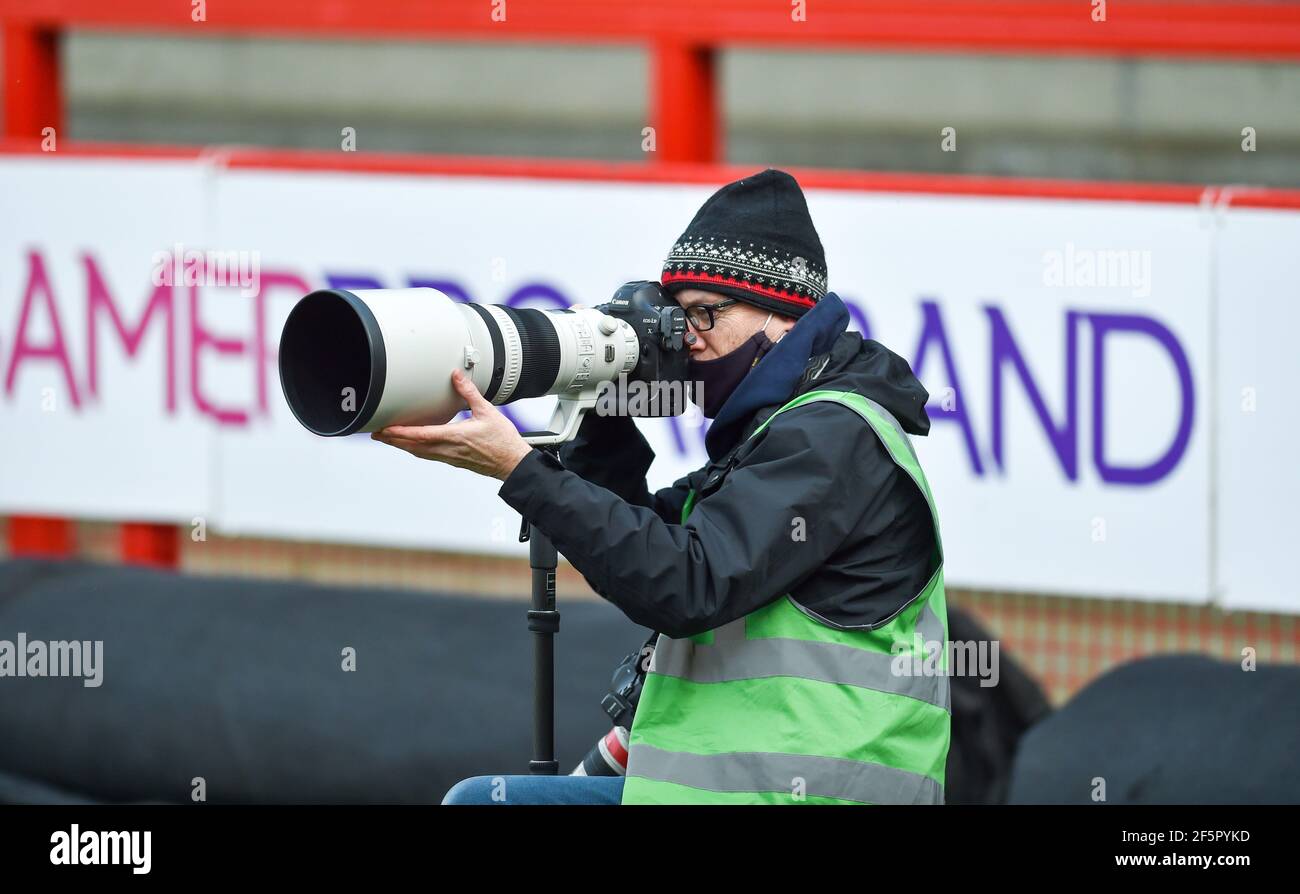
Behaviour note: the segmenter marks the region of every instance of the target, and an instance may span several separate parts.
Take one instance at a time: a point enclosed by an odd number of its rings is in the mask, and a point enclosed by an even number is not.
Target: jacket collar
[[[799,319],[796,323],[760,360],[733,391],[705,433],[705,447],[711,461],[715,461],[733,448],[754,414],[762,408],[785,403],[797,387],[811,357],[830,350],[837,337],[847,330],[849,319],[848,310],[836,294],[831,291]]]

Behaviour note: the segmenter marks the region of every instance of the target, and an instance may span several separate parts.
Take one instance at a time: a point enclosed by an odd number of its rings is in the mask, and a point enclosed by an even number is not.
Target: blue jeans
[[[443,805],[620,805],[624,777],[549,776],[521,775],[472,776],[460,781],[449,790],[442,801]]]

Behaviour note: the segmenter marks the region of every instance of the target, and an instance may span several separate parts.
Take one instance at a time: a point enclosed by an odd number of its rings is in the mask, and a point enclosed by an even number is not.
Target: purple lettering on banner
[[[923,319],[922,330],[914,356],[912,367],[914,375],[920,380],[929,346],[934,342],[939,347],[947,381],[954,394],[953,409],[927,404],[927,412],[937,419],[946,419],[955,421],[961,429],[971,466],[976,476],[982,476],[984,472],[971,421],[966,409],[966,402],[962,397],[962,390],[944,325],[939,305],[933,300],[922,300],[921,305]]]
[[[448,298],[460,303],[475,303],[469,292],[456,282],[440,279],[416,277],[410,277],[407,284],[411,288],[432,288],[443,292]]]
[[[498,408],[517,430],[522,432],[528,430],[523,426],[519,422],[508,405],[500,405]],[[469,414],[469,410],[465,410],[460,413]],[[468,419],[470,415],[466,415],[460,418]]]
[[[572,303],[561,291],[545,283],[528,283],[516,290],[510,295],[505,303],[512,308],[517,308],[525,304],[536,303],[549,304],[558,309],[568,309]]]
[[[1066,313],[1065,420],[1061,426],[1056,425],[1011,334],[1001,310],[993,306],[984,306],[991,325],[992,431],[992,453],[1000,471],[1005,469],[1003,450],[1003,409],[1002,368],[1008,360],[1013,364],[1042,426],[1069,480],[1076,481],[1078,477],[1077,429],[1078,425],[1076,369],[1078,313]]]
[[[677,416],[668,416],[666,419],[670,433],[673,439],[673,445],[676,452],[679,456],[687,454],[689,449],[683,436],[680,423]]]
[[[336,274],[327,273],[325,278],[327,283],[329,289],[353,290],[383,289],[383,285],[379,279],[362,275]]]
[[[7,394],[12,395],[20,362],[27,359],[51,359],[56,361],[63,374],[69,397],[74,407],[80,408],[80,399],[65,343],[57,305],[41,255],[34,251],[28,251],[28,279],[16,330],[14,347],[7,370],[5,386]],[[52,333],[52,340],[47,345],[33,345],[28,340],[27,329],[34,300],[38,294],[42,295],[48,312]]]
[[[1133,315],[1089,314],[1093,337],[1092,347],[1093,409],[1092,422],[1094,462],[1102,480],[1112,483],[1133,484],[1151,484],[1169,475],[1185,452],[1189,443],[1194,415],[1194,387],[1188,358],[1174,335],[1166,326],[1149,317]],[[1147,334],[1163,347],[1173,361],[1178,376],[1180,389],[1180,414],[1178,427],[1172,442],[1162,456],[1150,465],[1131,467],[1112,465],[1105,460],[1105,419],[1104,406],[1105,384],[1105,335],[1118,332]]]
[[[138,353],[145,334],[155,313],[159,313],[163,321],[165,356],[165,408],[169,414],[176,412],[176,391],[174,305],[173,287],[169,284],[156,285],[135,329],[128,328],[123,319],[93,257],[88,253],[80,256],[86,274],[87,290],[86,315],[88,365],[87,378],[87,392],[97,398],[99,394],[98,345],[97,317],[106,313],[128,357],[133,357]]]

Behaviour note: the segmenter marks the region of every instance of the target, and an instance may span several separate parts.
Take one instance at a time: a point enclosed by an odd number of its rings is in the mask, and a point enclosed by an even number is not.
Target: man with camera
[[[690,379],[700,382],[708,464],[654,494],[644,479],[654,455],[630,417],[589,413],[558,459],[525,443],[508,420],[463,377],[453,377],[474,418],[446,426],[390,427],[373,437],[411,452],[499,478],[501,497],[547,535],[600,595],[658,635],[630,728],[625,777],[476,777],[454,786],[443,803],[942,803],[950,723],[942,553],[934,502],[908,436],[928,433],[927,393],[903,358],[847,329],[848,309],[827,287],[825,256],[798,183],[785,172],[770,169],[729,184],[709,198],[667,255],[661,285],[687,311]]]

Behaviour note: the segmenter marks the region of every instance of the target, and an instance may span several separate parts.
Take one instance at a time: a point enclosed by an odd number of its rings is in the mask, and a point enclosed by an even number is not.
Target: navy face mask
[[[751,338],[723,356],[707,361],[688,360],[688,374],[691,381],[699,382],[701,400],[697,401],[704,416],[711,419],[715,418],[730,395],[753,367],[774,344],[767,336],[765,330],[773,315],[769,314],[768,320]]]

